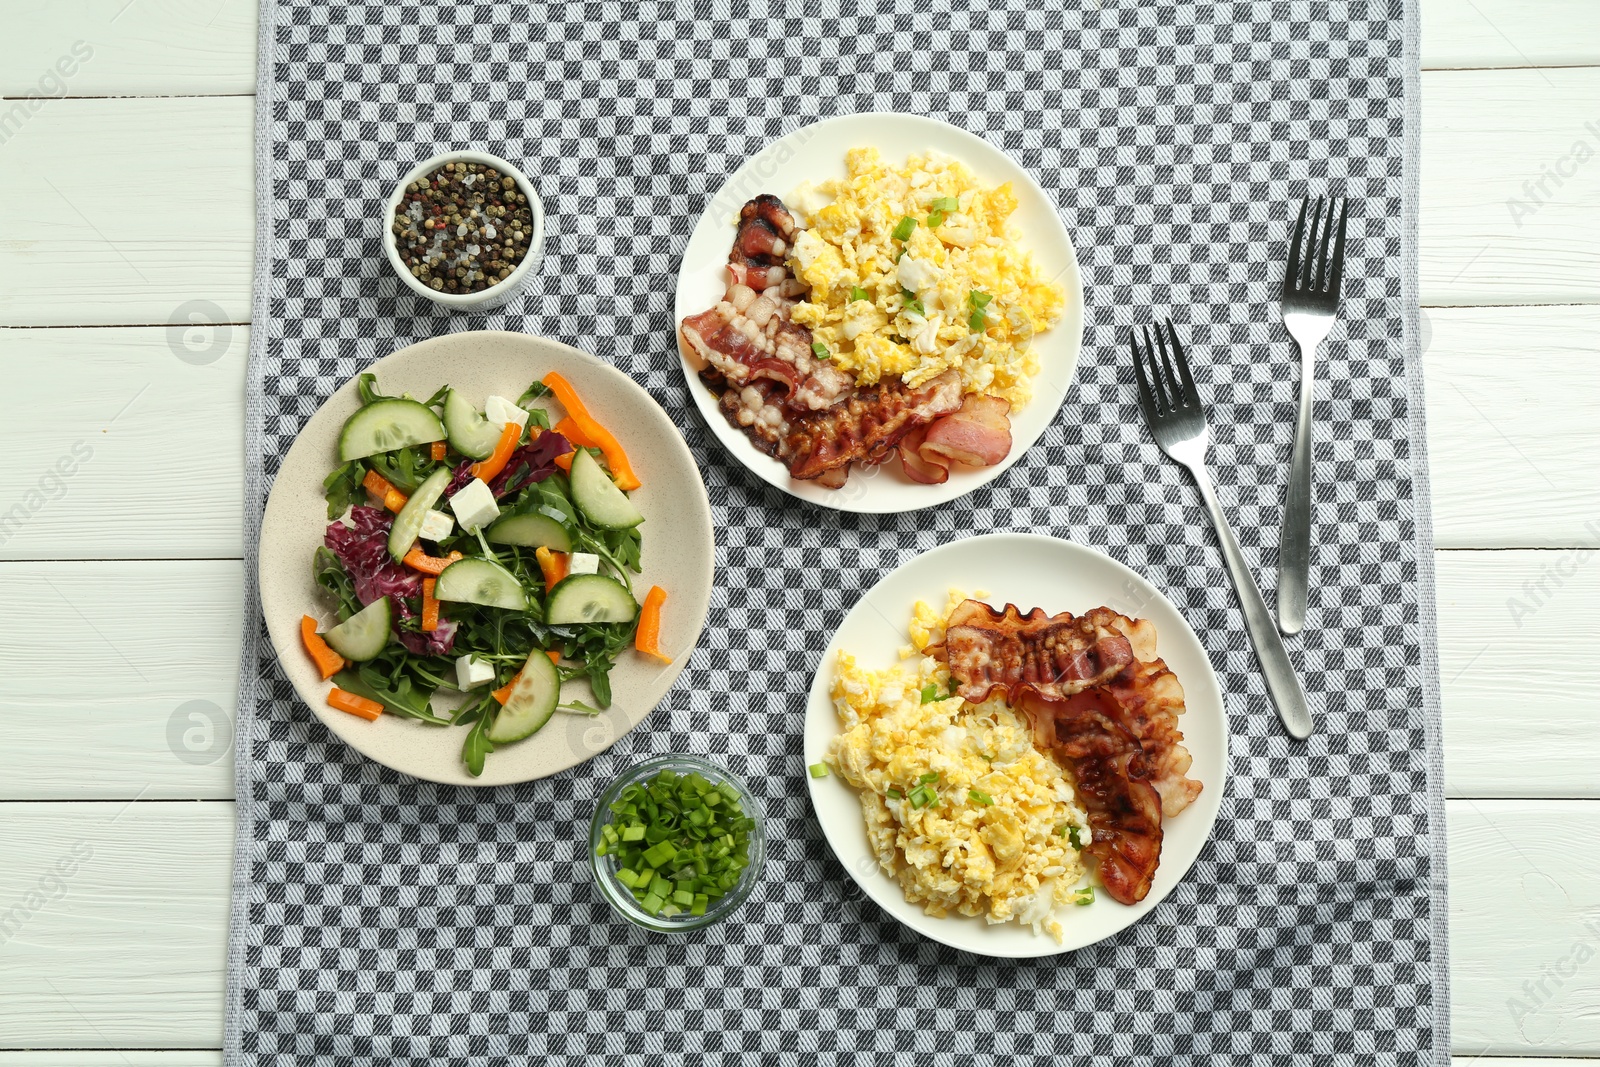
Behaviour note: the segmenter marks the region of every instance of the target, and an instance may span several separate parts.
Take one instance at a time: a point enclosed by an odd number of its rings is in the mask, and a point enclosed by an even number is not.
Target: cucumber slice
[[[493,723],[486,732],[487,739],[497,745],[518,741],[535,733],[549,720],[559,701],[560,680],[556,667],[543,651],[534,650],[520,671],[505,704],[498,712]]]
[[[636,526],[644,521],[644,517],[623,492],[615,484],[591,454],[582,448],[576,450],[571,467],[570,480],[573,501],[586,517],[597,526],[609,529],[624,529]]]
[[[487,458],[493,451],[503,430],[503,426],[493,426],[462,394],[452,388],[446,395],[443,405],[443,425],[451,445],[466,456],[480,460]]]
[[[328,645],[348,660],[359,662],[373,659],[380,654],[389,640],[392,623],[392,609],[390,599],[385,595],[374,601],[344,621],[331,628],[324,636]]]
[[[543,547],[562,552],[572,552],[572,539],[567,529],[550,516],[538,513],[505,516],[491,525],[486,531],[486,539],[492,543],[531,547]]]
[[[438,417],[426,405],[411,399],[388,399],[365,405],[347,420],[341,432],[339,443],[340,461],[344,462],[398,449],[445,439],[445,430]]]
[[[638,614],[638,604],[622,584],[609,576],[594,574],[571,575],[556,584],[546,603],[546,621],[552,625],[628,622]]]
[[[528,610],[527,596],[515,575],[499,564],[485,559],[465,558],[449,565],[439,574],[434,593],[438,600],[474,604],[516,611]]]
[[[409,498],[407,502],[396,515],[391,527],[388,543],[388,552],[396,559],[401,559],[417,544],[427,513],[436,504],[451,480],[452,470],[442,466],[426,479]]]

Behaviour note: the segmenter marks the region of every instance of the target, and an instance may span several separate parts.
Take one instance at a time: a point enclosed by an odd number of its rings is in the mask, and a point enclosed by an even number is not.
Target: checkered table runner
[[[367,761],[329,735],[298,700],[273,659],[252,593],[239,706],[239,828],[226,1041],[230,1064],[944,1062],[1444,1063],[1448,1045],[1440,782],[1429,513],[1415,322],[1416,19],[1403,0],[1212,2],[987,3],[972,12],[896,0],[840,11],[833,0],[731,11],[725,2],[664,5],[264,1],[258,109],[258,271],[248,404],[250,551],[268,486],[294,436],[325,395],[376,358],[425,336],[486,327],[548,335],[595,351],[640,381],[678,424],[701,464],[718,528],[717,583],[705,637],[673,691],[646,724],[594,759],[550,780],[485,792],[417,783]],[[1042,530],[1108,551],[1166,590],[1204,640],[1224,685],[1232,738],[1231,777],[1214,838],[1184,883],[1144,921],[1101,945],[1040,962],[988,962],[924,941],[859,896],[822,839],[803,789],[800,728],[804,694],[824,643],[863,590],[918,552],[977,531]],[[671,309],[677,259],[710,193],[766,141],[821,117],[868,110],[928,113],[986,137],[1028,168],[1054,197],[1080,254],[1088,303],[1084,352],[1065,408],[1040,442],[995,483],[948,507],[879,519],[798,504],[731,462],[694,411],[678,366]],[[1318,368],[1314,560],[1309,627],[1292,645],[1319,723],[1309,744],[1290,743],[1272,714],[1205,511],[1185,472],[1160,456],[1139,420],[1123,328],[1168,313],[1186,338],[1213,415],[1215,480],[1261,583],[1270,588],[1299,368],[1273,307],[1291,204],[1325,190],[1353,198],[1342,318]],[[737,919],[688,940],[647,936],[613,918],[579,861],[598,788],[639,758],[677,750],[711,754],[762,793],[772,841],[765,877]],[[530,293],[489,314],[447,315],[401,291],[380,251],[380,205],[392,181],[419,159],[447,146],[488,149],[525,164],[549,212],[545,262]],[[613,727],[572,717],[564,743],[602,749]]]

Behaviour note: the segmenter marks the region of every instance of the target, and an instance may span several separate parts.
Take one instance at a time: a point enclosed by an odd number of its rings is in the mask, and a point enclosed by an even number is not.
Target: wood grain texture
[[[0,746],[0,794],[7,798],[204,798],[233,796],[231,736],[237,697],[237,667],[242,628],[242,574],[238,561],[0,564],[0,600],[14,619],[27,620],[0,643],[0,727],[7,739]]]
[[[19,98],[33,92],[46,96],[132,96],[246,94],[254,92],[256,7],[254,0],[8,0],[5,33],[0,35],[0,95]],[[63,56],[76,60],[71,47],[81,41],[89,53],[78,62],[59,64]]]
[[[1422,304],[1447,305],[1600,303],[1600,68],[1427,72],[1422,79],[1422,155],[1420,199],[1420,268]]]
[[[1593,652],[1600,643],[1600,538],[1592,550],[1476,552],[1444,552],[1437,556],[1441,678],[1447,795],[1479,797],[1600,797],[1600,701],[1600,661]]]
[[[180,803],[96,804],[10,804],[0,819],[0,1045],[12,1047],[204,1048],[220,1046],[224,964],[233,828],[232,804]]]
[[[94,329],[0,329],[0,378],[6,382],[12,433],[7,435],[7,461],[0,465],[0,559],[224,557],[241,555],[243,382],[248,342],[247,326],[176,326]]]
[[[0,243],[0,326],[144,324],[175,322],[187,309],[202,308],[220,321],[241,322],[249,318],[253,239],[253,99],[242,97],[176,99],[73,99],[44,101],[0,146],[0,177],[13,201],[30,205],[27,211],[9,213]]]
[[[221,1049],[175,1050],[154,1050],[0,1051],[0,1067],[222,1067]],[[1577,1067],[1569,1062],[1567,1067]]]
[[[1600,20],[1596,16],[1593,0],[1421,0],[1421,60],[1424,68],[1567,66],[1600,63]]]
[[[1600,418],[1600,306],[1430,309],[1424,312],[1424,360],[1435,541],[1441,548],[1564,547],[1592,542],[1600,532]]]
[[[67,1034],[75,1047],[214,1048],[220,1043],[222,970],[233,805],[160,802],[133,805],[105,804],[13,804],[0,810],[0,904],[10,907],[33,891],[49,897],[0,947],[0,1045],[22,1048],[59,1047]],[[1589,845],[1600,836],[1600,801],[1453,801],[1448,805],[1455,1051],[1463,1055],[1600,1055],[1600,958],[1578,963],[1558,988],[1550,978],[1584,943],[1600,949],[1600,933],[1584,924],[1600,911],[1600,859]],[[60,889],[42,879],[81,842],[93,853]],[[1511,1021],[1507,1004],[1543,975],[1547,987],[1534,1010]]]

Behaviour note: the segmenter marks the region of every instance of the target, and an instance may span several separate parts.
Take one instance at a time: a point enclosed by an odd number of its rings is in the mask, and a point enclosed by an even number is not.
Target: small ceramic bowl
[[[588,855],[592,874],[603,898],[624,918],[638,926],[656,932],[685,933],[713,925],[736,912],[747,899],[760,876],[764,858],[765,820],[755,797],[743,782],[722,768],[692,754],[656,757],[628,769],[607,787],[598,800],[591,826]],[[631,889],[615,878],[618,865],[614,857],[597,855],[604,827],[612,821],[611,805],[617,801],[626,788],[652,778],[665,768],[683,775],[695,771],[714,784],[728,783],[737,792],[742,810],[755,823],[750,832],[748,847],[749,862],[736,885],[721,897],[711,902],[704,915],[696,916],[685,910],[669,917],[651,914],[643,909]]]
[[[381,226],[386,256],[403,284],[415,294],[447,308],[459,310],[491,308],[504,303],[522,289],[536,270],[541,257],[544,222],[542,203],[532,182],[519,168],[502,158],[483,152],[462,150],[443,153],[421,162],[399,180],[387,200]],[[391,225],[407,186],[451,162],[480,163],[492,167],[513,178],[519,190],[526,196],[532,217],[533,230],[525,256],[515,269],[503,280],[478,292],[457,294],[436,291],[413,276],[401,260]]]

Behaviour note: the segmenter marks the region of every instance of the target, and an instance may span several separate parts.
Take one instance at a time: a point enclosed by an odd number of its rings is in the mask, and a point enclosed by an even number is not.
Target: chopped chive
[[[918,785],[910,794],[909,798],[913,807],[918,809],[925,808],[936,802],[937,798],[937,793],[926,785]]]
[[[649,868],[645,868],[636,872],[636,888],[641,889],[645,889],[650,883],[654,877],[655,871]]]
[[[690,911],[693,916],[701,916],[705,915],[709,901],[709,897],[706,893],[697,894],[693,897]]]
[[[920,776],[918,780],[918,784],[930,784],[938,781],[940,776],[938,772],[929,772]]]
[[[1080,906],[1085,906],[1093,903],[1095,899],[1095,891],[1093,886],[1087,886],[1073,893],[1072,898],[1073,903]]]
[[[712,783],[701,775],[662,771],[654,778],[623,791],[624,800],[610,807],[615,819],[601,828],[596,854],[616,856],[614,871],[617,883],[629,889],[648,914],[670,917],[692,909],[698,899],[707,901],[736,887],[749,864],[749,835],[755,824],[740,806],[737,790],[728,782]]]
[[[986,806],[992,805],[994,801],[992,797],[983,791],[975,789],[969,789],[969,798],[972,802]]]
[[[939,700],[938,688],[936,684],[930,684],[921,690],[921,704],[925,704]]]
[[[978,333],[984,332],[986,328],[986,317],[984,312],[980,310],[974,310],[969,318],[969,328],[971,332]]]
[[[827,777],[829,773],[829,769],[827,764],[823,762],[819,762],[808,766],[808,770],[811,777],[819,779]]]
[[[892,787],[886,790],[886,796],[891,799],[902,799],[904,794],[899,790]]]
[[[936,228],[942,224],[946,216],[945,212],[940,210],[934,210],[928,216],[926,222],[927,227],[931,229]]]
[[[942,197],[933,200],[930,206],[934,211],[951,212],[959,211],[959,200],[955,197]]]
[[[991,301],[993,296],[979,291],[971,291],[969,294],[969,301],[975,309],[984,309]]]
[[[921,316],[925,316],[925,312],[924,307],[920,299],[907,299],[903,305],[905,311]]]
[[[677,849],[670,841],[663,840],[657,843],[642,853],[643,860],[653,868],[658,868],[676,855]]]
[[[680,889],[676,891],[671,895],[671,900],[675,903],[687,907],[692,906],[694,897],[692,893]]]
[[[849,299],[852,302],[868,299],[868,293],[862,288],[858,286],[852,287]]]
[[[626,842],[635,842],[643,839],[645,835],[645,826],[636,824],[625,827],[621,833],[621,841]]]
[[[812,351],[817,358],[824,359],[830,358],[830,352],[826,345],[821,342],[814,342],[812,345]]]
[[[909,216],[904,216],[891,233],[893,240],[906,241],[913,233],[917,224],[915,219]]]
[[[1076,825],[1068,827],[1068,835],[1071,846],[1075,849],[1081,851],[1083,846],[1080,839],[1079,829]]]
[[[628,868],[622,867],[616,873],[616,877],[618,881],[631,889],[638,885],[638,875],[633,871]]]
[[[666,902],[666,898],[652,894],[646,896],[641,903],[641,907],[648,913],[653,915],[659,913]]]

